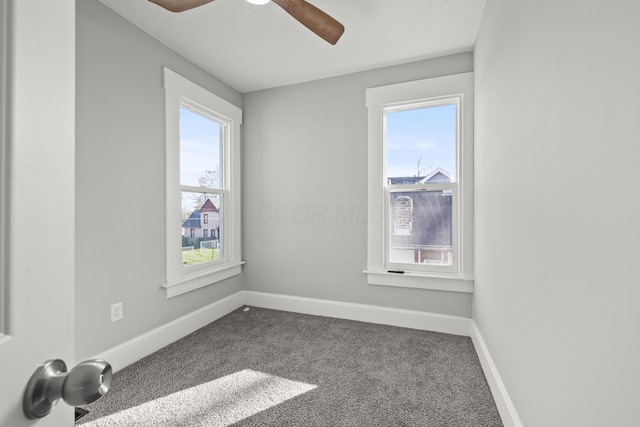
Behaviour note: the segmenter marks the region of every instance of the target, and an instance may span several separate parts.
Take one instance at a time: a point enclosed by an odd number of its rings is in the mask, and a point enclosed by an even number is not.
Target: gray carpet
[[[344,320],[263,309],[251,307],[248,311],[239,309],[124,369],[114,375],[111,390],[104,398],[86,408],[91,412],[77,422],[85,427],[118,426],[317,426],[447,426],[465,427],[503,426],[470,339],[466,337]]]

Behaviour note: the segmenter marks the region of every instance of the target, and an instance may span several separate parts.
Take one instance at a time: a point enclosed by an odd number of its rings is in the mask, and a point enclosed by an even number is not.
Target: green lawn
[[[202,254],[200,249],[195,249],[182,252],[182,261],[183,265],[192,265],[219,259],[220,257],[220,249],[212,249],[206,248],[202,250]]]

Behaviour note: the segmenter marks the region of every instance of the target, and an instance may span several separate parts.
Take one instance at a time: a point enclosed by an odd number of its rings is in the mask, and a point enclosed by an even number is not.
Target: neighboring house
[[[450,173],[441,168],[438,167],[425,176],[401,177],[396,177],[388,178],[388,185],[412,184],[429,183],[451,182],[451,177]]]
[[[188,239],[191,244],[195,244],[197,239],[210,240],[215,240],[219,239],[220,231],[220,212],[211,199],[207,199],[200,209],[194,210],[187,220],[182,225],[182,235]]]
[[[408,263],[432,263],[448,265],[451,261],[452,239],[452,196],[450,192],[445,190],[435,191],[396,192],[391,193],[392,219],[390,258],[393,262]],[[429,183],[444,183],[451,182],[451,175],[440,167],[425,176],[388,178],[388,184],[393,185]]]

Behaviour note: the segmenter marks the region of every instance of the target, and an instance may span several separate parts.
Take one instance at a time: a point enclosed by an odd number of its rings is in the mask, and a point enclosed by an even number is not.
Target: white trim
[[[473,293],[473,279],[467,279],[454,276],[446,276],[444,275],[438,276],[431,274],[409,272],[399,273],[391,273],[387,271],[377,271],[365,270],[364,272],[367,276],[368,283],[372,285],[415,288],[466,293]]]
[[[213,270],[208,269],[192,275],[184,276],[177,282],[163,284],[162,287],[166,289],[166,297],[171,298],[185,293],[229,278],[241,274],[241,266],[246,262],[242,261],[241,263],[227,264],[222,265],[220,268]]]
[[[240,124],[242,123],[242,110],[232,104],[176,73],[167,67],[163,67],[163,87],[166,91],[170,91],[199,105],[216,113],[220,114],[226,118]]]
[[[101,353],[95,357],[108,361],[116,372],[133,363],[178,340],[241,307],[244,303],[244,293],[240,291],[159,327],[145,333],[122,344]]]
[[[443,290],[443,286],[454,285],[454,281],[444,282],[438,277],[453,276],[465,282],[473,276],[473,146],[473,72],[440,77],[371,88],[366,89],[366,106],[368,110],[368,209],[369,215],[367,253],[367,270],[374,272],[391,270],[419,270],[425,273],[419,286],[417,280],[403,279],[391,281],[374,274],[367,274],[368,284],[377,285],[384,281],[384,285],[416,287]],[[413,265],[388,262],[388,234],[389,230],[387,214],[389,205],[388,186],[384,185],[385,167],[384,139],[385,129],[384,111],[388,109],[404,108],[426,103],[447,101],[456,98],[458,113],[457,184],[446,184],[447,189],[452,186],[454,190],[453,207],[453,262],[452,266]],[[469,285],[452,286],[453,291],[460,292],[460,288],[468,289]],[[429,184],[430,188],[441,188],[445,184]],[[432,280],[434,284],[425,284]],[[406,186],[412,189],[416,186]]]
[[[471,319],[467,318],[433,313],[360,304],[249,291],[239,291],[229,296],[145,333],[113,348],[104,351],[93,357],[107,360],[116,372],[220,318],[245,305],[291,312],[359,321],[466,336],[470,335]]]
[[[432,331],[464,336],[469,336],[471,319],[462,317],[410,310],[369,305],[291,296],[250,291],[243,291],[245,295],[245,304],[258,307],[299,313],[337,318],[416,329]]]
[[[476,323],[472,319],[441,314],[361,304],[257,292],[244,290],[238,292],[145,333],[122,344],[100,353],[94,357],[107,360],[116,372],[133,363],[178,340],[245,305],[270,309],[402,327],[471,337],[472,341],[502,420],[505,427],[523,427],[523,426]]]
[[[376,87],[367,89],[366,94],[366,107],[373,107],[385,104],[408,103],[413,101],[418,102],[428,98],[449,97],[453,94],[460,93],[461,85],[472,84],[473,72],[457,74],[395,84]]]
[[[456,183],[424,183],[420,182],[416,184],[400,184],[388,186],[388,193],[402,193],[406,192],[427,191],[435,191],[452,190],[457,187]]]
[[[503,423],[505,427],[524,427],[511,400],[504,384],[490,354],[485,342],[475,321],[471,320],[470,331],[470,335],[480,362],[494,399]]]
[[[207,286],[241,273],[241,195],[241,141],[240,126],[242,122],[242,110],[234,105],[163,66],[163,87],[165,91],[165,189],[166,207],[165,236],[166,282],[163,286],[166,290],[167,299],[202,287]],[[212,266],[204,266],[199,273],[187,272],[180,263],[181,255],[181,229],[175,225],[182,223],[180,197],[183,187],[180,182],[180,160],[179,132],[180,124],[179,113],[181,104],[211,116],[224,126],[223,157],[224,189],[206,189],[207,193],[224,195],[224,204],[220,214],[222,223],[221,232],[224,238],[224,258]]]
[[[9,169],[8,127],[9,119],[9,65],[10,61],[8,44],[10,36],[8,13],[8,5],[7,1],[0,1],[0,8],[0,235],[4,237],[0,241],[0,346],[9,339],[3,339],[3,334],[8,334],[8,309],[9,305],[8,276],[8,241],[6,237],[10,228],[8,219],[9,191],[10,176]]]

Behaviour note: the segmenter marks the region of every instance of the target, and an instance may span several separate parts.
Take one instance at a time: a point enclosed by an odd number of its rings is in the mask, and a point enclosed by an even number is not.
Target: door
[[[0,72],[2,92],[0,146],[2,153],[1,232],[0,319],[0,426],[22,427],[34,425],[37,421],[29,420],[22,413],[22,401],[24,390],[31,375],[43,361],[60,357],[71,367],[74,363],[74,200],[75,52],[75,0],[0,0],[1,62]],[[73,409],[61,401],[50,415],[37,422],[38,426],[62,427],[73,426]],[[38,231],[43,229],[48,231],[45,239]]]

